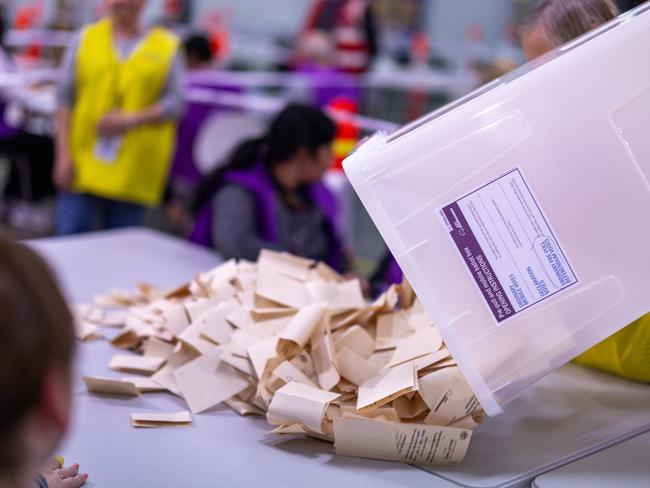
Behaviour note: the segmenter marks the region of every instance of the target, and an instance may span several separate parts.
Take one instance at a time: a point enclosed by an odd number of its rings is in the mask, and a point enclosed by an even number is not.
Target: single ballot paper
[[[182,344],[175,351],[163,367],[151,377],[151,379],[175,395],[183,396],[174,376],[174,371],[193,360],[199,357],[198,353],[193,349]]]
[[[329,391],[340,382],[341,378],[339,373],[335,348],[331,333],[329,331],[321,329],[314,334],[311,341],[311,351],[314,364],[314,368],[318,378],[318,382],[321,388]]]
[[[276,356],[277,344],[278,340],[277,337],[270,337],[247,348],[247,352],[258,380],[261,379],[268,360]]]
[[[314,432],[324,434],[323,427],[326,410],[329,404],[338,398],[338,394],[326,391],[294,381],[287,384],[276,392],[268,409],[267,420],[274,425],[289,425],[297,423],[303,425]]]
[[[379,350],[395,348],[401,340],[413,334],[414,330],[412,326],[408,323],[408,317],[402,313],[393,313],[389,314],[380,315],[377,322],[376,340],[375,349]]]
[[[144,356],[147,357],[161,358],[167,360],[173,353],[175,345],[161,340],[155,337],[151,337],[144,345]]]
[[[262,270],[275,272],[302,282],[306,281],[310,274],[310,269],[315,265],[314,261],[286,253],[282,253],[266,250],[262,250],[259,257],[258,264],[258,268]]]
[[[249,382],[236,370],[231,366],[222,362],[217,358],[206,356],[202,356],[176,369],[173,373],[179,388],[193,413],[199,413],[217,405],[241,392],[249,386]]]
[[[147,428],[177,426],[189,426],[192,422],[192,417],[189,411],[182,411],[175,413],[143,413],[131,414],[131,423],[133,427]]]
[[[159,370],[165,361],[165,358],[140,356],[132,355],[116,355],[109,361],[109,368],[114,370],[147,374],[152,374]]]
[[[206,311],[197,318],[193,325],[197,326],[199,331],[202,336],[217,344],[225,344],[229,342],[234,329],[226,320],[226,316],[233,310],[229,307],[223,307],[219,306]]]
[[[97,325],[93,324],[78,316],[74,317],[74,323],[75,335],[79,340],[84,341],[90,341],[99,339],[102,337]]]
[[[129,381],[98,377],[83,376],[82,379],[89,393],[100,394],[122,395],[125,396],[138,396],[139,392],[135,384]]]
[[[363,295],[359,280],[353,280],[342,283],[331,283],[319,281],[308,283],[307,286],[311,299],[311,303],[325,303],[329,309],[336,313],[348,310],[364,308],[366,304]]]
[[[261,269],[258,272],[256,288],[256,295],[277,304],[283,305],[290,308],[300,308],[310,303],[311,299],[305,284],[301,282],[271,270]]]
[[[149,377],[137,376],[126,376],[121,378],[122,381],[132,383],[136,388],[139,393],[146,393],[161,392],[167,389],[157,383]]]
[[[443,466],[459,464],[465,456],[472,434],[472,430],[408,423],[400,423],[348,417],[334,417],[335,450],[340,455],[397,461],[412,464],[422,464]]]
[[[441,337],[434,327],[429,327],[418,330],[410,336],[402,339],[398,343],[394,355],[389,365],[394,366],[405,362],[434,352],[440,349],[443,342]]]
[[[434,371],[419,379],[420,389],[420,394],[431,410],[425,420],[426,424],[447,425],[469,415],[476,411],[481,409],[480,405],[458,367],[454,366]]]
[[[162,311],[162,316],[165,320],[165,328],[167,329],[175,335],[179,335],[190,324],[188,315],[184,306],[180,304],[169,304],[164,307]]]
[[[381,374],[370,379],[365,382],[359,387],[357,403],[357,409],[361,411],[373,409],[383,405],[406,393],[416,391],[418,387],[418,382],[416,369],[412,363],[405,363],[382,372]]]
[[[283,331],[280,333],[277,345],[277,353],[286,357],[292,357],[302,350],[317,329],[326,311],[324,307],[318,304],[302,307],[295,316],[293,316]]]
[[[375,342],[374,340],[367,330],[357,325],[353,325],[346,330],[334,341],[334,345],[337,352],[341,351],[342,349],[346,348],[357,354],[367,360],[373,353],[375,348]]]
[[[349,348],[345,347],[337,353],[337,360],[341,376],[356,385],[360,385],[378,374],[379,370],[364,358]]]

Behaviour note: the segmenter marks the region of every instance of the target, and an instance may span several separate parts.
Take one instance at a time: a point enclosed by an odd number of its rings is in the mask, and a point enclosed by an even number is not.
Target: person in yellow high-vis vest
[[[533,5],[521,30],[522,36],[522,46],[529,61],[536,58],[615,18],[620,13],[613,0],[537,0]],[[632,380],[650,383],[650,312],[577,357],[574,362],[599,369]]]
[[[176,122],[183,110],[182,77],[184,68],[177,37],[160,26],[147,30],[141,28],[140,19],[146,0],[107,0],[109,15],[95,23],[86,26],[68,49],[62,64],[56,119],[57,158],[53,178],[60,191],[57,207],[57,234],[62,235],[89,231],[99,228],[115,228],[142,224],[146,208],[156,206],[162,197],[175,144]]]

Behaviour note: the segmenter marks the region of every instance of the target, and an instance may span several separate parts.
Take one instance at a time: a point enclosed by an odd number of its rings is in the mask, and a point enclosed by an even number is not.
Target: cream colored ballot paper
[[[138,396],[139,392],[135,384],[130,381],[99,377],[92,377],[84,376],[82,378],[88,392],[95,394],[104,394],[130,396]]]
[[[114,370],[147,374],[152,374],[159,370],[166,360],[162,358],[140,356],[132,355],[116,355],[109,361],[109,368]]]
[[[434,327],[428,327],[418,330],[410,336],[399,341],[395,350],[395,353],[389,365],[394,366],[439,350],[442,346],[443,340]]]
[[[409,464],[448,465],[460,464],[466,453],[472,434],[470,430],[419,424],[401,423],[346,417],[334,417],[335,448],[338,455],[342,455],[404,462]]]
[[[246,389],[249,385],[248,381],[236,370],[231,366],[222,362],[218,358],[207,356],[202,356],[180,367],[173,372],[174,377],[178,386],[189,406],[191,411],[196,414],[211,408]]]
[[[406,363],[387,370],[363,383],[359,388],[357,403],[357,409],[361,411],[373,409],[383,405],[404,394],[417,390],[418,386],[417,372],[413,364]]]
[[[150,428],[157,427],[180,426],[187,426],[191,424],[192,420],[191,412],[185,411],[174,413],[143,413],[131,414],[131,423],[133,427],[143,427]]]
[[[277,353],[285,357],[292,357],[299,353],[305,346],[318,327],[326,311],[324,307],[316,304],[303,307],[298,312],[289,322],[285,329],[280,334],[277,346]]]
[[[277,391],[274,396],[268,410],[267,419],[272,425],[283,425],[300,424],[317,433],[324,434],[323,425],[325,418],[325,413],[329,403],[337,399],[339,395],[307,385],[292,381]]]
[[[90,341],[99,339],[102,337],[97,326],[89,322],[78,316],[75,316],[74,323],[75,335],[79,340],[84,341]]]
[[[224,403],[240,415],[263,415],[277,434],[305,435],[334,443],[338,454],[413,463],[452,465],[463,460],[473,430],[482,420],[483,412],[428,315],[408,284],[394,285],[372,303],[365,301],[359,281],[344,278],[326,265],[282,253],[262,251],[258,263],[232,261],[198,275],[170,293],[147,284],[132,291],[115,291],[104,297],[103,304],[77,306],[77,316],[92,331],[118,309],[120,315],[110,322],[123,325],[109,344],[123,350],[111,359],[108,367],[122,372],[123,379],[83,377],[89,393],[131,396],[162,390],[176,395],[188,411],[173,413],[134,413],[131,418],[132,427],[188,426],[194,417]]]
[[[419,392],[425,402],[431,410],[425,420],[426,424],[447,425],[471,414],[481,408],[479,403],[457,366],[453,366],[434,371],[419,379]]]
[[[145,393],[162,392],[167,390],[149,377],[137,376],[125,376],[120,379],[124,382],[129,382],[135,385],[136,388],[139,393]]]

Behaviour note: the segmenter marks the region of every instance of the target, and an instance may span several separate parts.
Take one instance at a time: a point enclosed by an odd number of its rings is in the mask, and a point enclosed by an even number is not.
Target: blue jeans
[[[145,206],[112,200],[81,193],[60,193],[57,201],[56,222],[56,235],[65,235],[76,234],[101,229],[112,229],[142,225],[144,220]]]

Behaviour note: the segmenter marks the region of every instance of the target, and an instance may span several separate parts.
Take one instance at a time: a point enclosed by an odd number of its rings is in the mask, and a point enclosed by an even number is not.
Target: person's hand
[[[57,157],[53,171],[53,181],[57,188],[62,191],[68,191],[71,189],[74,178],[74,167],[71,158],[66,156]]]
[[[79,465],[77,464],[67,467],[62,467],[57,459],[51,459],[46,464],[46,465],[41,472],[45,479],[49,488],[77,488],[83,486],[86,482],[88,478],[88,473],[79,473]]]
[[[113,111],[104,116],[98,123],[96,128],[99,135],[108,137],[120,135],[136,125],[136,120],[134,115],[118,111]]]

